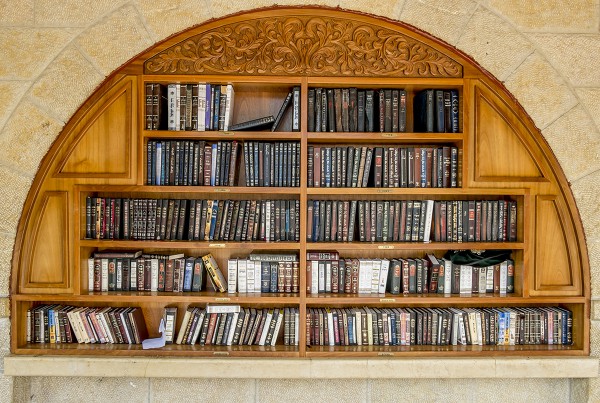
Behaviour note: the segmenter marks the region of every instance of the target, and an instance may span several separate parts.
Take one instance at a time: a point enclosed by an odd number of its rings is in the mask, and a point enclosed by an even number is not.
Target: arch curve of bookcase
[[[85,303],[127,305],[127,298],[98,297],[96,302],[84,293],[88,281],[83,271],[86,255],[100,247],[125,247],[116,242],[102,245],[84,240],[85,222],[85,191],[144,193],[144,141],[151,136],[143,127],[145,79],[178,82],[194,80],[243,83],[243,91],[297,85],[305,92],[309,86],[343,85],[369,87],[391,84],[409,89],[458,88],[461,96],[461,134],[422,135],[415,133],[373,134],[371,142],[453,142],[463,148],[462,188],[443,190],[445,198],[511,194],[520,200],[517,244],[517,291],[522,304],[548,303],[567,306],[574,311],[575,346],[568,354],[589,355],[590,272],[586,246],[581,221],[567,180],[550,147],[521,106],[506,89],[465,54],[426,33],[396,21],[336,9],[308,7],[294,8],[281,7],[241,13],[202,24],[176,35],[148,49],[114,73],[91,95],[71,118],[43,160],[28,195],[18,227],[12,263],[12,352],[27,354],[41,351],[26,349],[24,314],[34,302]],[[300,133],[286,133],[283,138],[300,140],[302,147],[319,140],[318,133],[309,133],[303,110]],[[211,139],[265,139],[261,133],[213,133]],[[297,193],[304,208],[309,194],[304,178]],[[330,136],[325,142],[350,141],[342,133]],[[311,248],[302,237],[296,249],[303,252]],[[140,302],[144,307],[158,311],[160,303]],[[494,248],[493,244],[466,245],[477,249]],[[298,302],[305,307],[306,295],[302,290]],[[275,106],[281,94],[270,94]],[[237,118],[249,113],[247,104]],[[307,95],[302,93],[302,105],[306,105]],[[53,352],[66,354],[78,352],[62,350]],[[94,355],[93,348],[84,351]]]

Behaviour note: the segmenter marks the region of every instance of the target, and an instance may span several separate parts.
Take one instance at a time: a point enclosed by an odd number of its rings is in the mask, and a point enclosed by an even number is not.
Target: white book
[[[260,282],[261,276],[261,264],[254,263],[254,292],[256,293],[260,293],[261,291],[261,280]]]
[[[381,294],[385,294],[386,290],[387,283],[390,264],[390,261],[387,259],[382,259],[381,262],[381,267],[379,277],[379,287],[378,292]]]
[[[108,259],[102,259],[101,262],[101,291],[103,292],[107,292],[108,290],[108,266],[109,264]]]
[[[158,289],[158,279],[159,263],[159,259],[155,258],[151,259],[151,287],[150,291],[157,291]],[[181,287],[180,290],[181,292]]]
[[[93,292],[94,290],[94,258],[88,258],[88,292]]]
[[[122,284],[123,264],[122,259],[118,259],[116,263],[116,289],[117,291],[122,290]]]
[[[483,337],[482,320],[481,311],[477,310],[475,314],[476,316],[477,337],[478,346],[479,345],[483,345]]]
[[[452,263],[450,259],[444,259],[444,271],[445,275],[444,280],[444,293],[445,295],[449,295],[451,294],[452,274]]]
[[[489,266],[487,267],[486,268],[486,292],[493,292],[493,280],[494,270],[494,266]]]
[[[235,312],[233,315],[226,343],[228,346],[232,345],[233,338],[235,334],[235,331],[239,316],[239,312]]]
[[[271,203],[265,203],[265,241],[269,242],[270,241],[271,233],[271,228],[270,224],[271,220]]]
[[[198,131],[206,131],[206,105],[207,101],[206,96],[206,84],[199,83],[198,94]]]
[[[335,345],[334,327],[333,318],[333,314],[329,308],[327,308],[326,312],[328,324],[328,337],[330,347]]]
[[[260,346],[264,346],[265,344],[266,338],[269,332],[268,332],[273,316],[273,311],[272,309],[267,312],[267,313],[260,339],[258,345]]]
[[[472,266],[466,265],[460,265],[460,294],[470,294],[472,291],[472,273],[473,269]]]
[[[381,259],[375,259],[371,260],[371,277],[370,292],[373,293],[378,293],[379,291],[379,286],[381,267]]]
[[[202,326],[206,315],[203,309],[200,313],[196,328],[192,337],[191,341],[191,345],[195,345],[197,341],[201,330],[203,326]]]
[[[325,292],[329,294],[332,290],[331,286],[332,282],[331,277],[331,261],[325,261],[325,265],[324,263],[325,269]]]
[[[234,93],[233,84],[228,84],[226,88],[226,101],[224,121],[224,131],[228,131],[233,122]]]
[[[67,313],[67,317],[71,325],[71,327],[75,334],[78,343],[84,343],[84,338],[81,332],[76,316],[79,314],[75,313],[82,309],[83,308],[77,308],[73,310],[72,310]]]
[[[508,267],[508,263],[509,262],[505,261],[500,264],[500,273],[499,290],[500,294],[506,294],[507,290]]]
[[[296,307],[294,314],[294,345],[299,345],[299,311]]]
[[[427,243],[431,242],[430,241],[432,221],[433,217],[434,201],[432,200],[425,200],[426,207],[425,208],[424,234],[424,238],[423,241]]]
[[[355,319],[354,323],[355,323],[356,338],[355,340],[357,344],[358,345],[362,345],[362,313],[360,309],[356,308],[352,311],[354,311]]]
[[[367,259],[359,259],[359,278],[358,293],[371,293],[372,271],[372,264],[371,260]]]
[[[516,335],[516,312],[512,309],[510,309],[509,318],[510,323],[509,332],[509,337],[508,344],[511,345],[515,345]]]
[[[116,343],[110,330],[111,328],[108,321],[107,321],[105,313],[111,309],[109,308],[104,308],[97,316],[97,317],[106,331],[106,334],[110,343]]]
[[[167,129],[172,131],[179,130],[179,116],[177,112],[178,108],[177,106],[179,103],[179,84],[169,84],[167,88],[168,116],[168,122]]]
[[[243,293],[247,293],[247,264],[246,259],[238,259],[237,262],[237,283],[238,292]],[[254,274],[252,270],[252,278]]]
[[[162,185],[161,181],[162,159],[162,144],[160,141],[156,143],[155,166],[155,184],[158,185]]]
[[[211,186],[215,186],[216,180],[216,176],[217,156],[217,144],[213,144],[212,146],[211,163],[211,175],[210,184]]]
[[[188,325],[188,322],[191,320],[193,311],[197,308],[192,309],[188,308],[185,313],[179,330],[177,338],[175,343],[178,344],[182,344],[185,331]]]
[[[318,292],[325,292],[326,288],[325,283],[325,265],[324,261],[318,261]]]
[[[130,287],[133,288],[137,289],[137,259],[131,259],[130,262]]]
[[[319,271],[319,265],[317,260],[314,260],[309,262],[311,266],[311,294],[317,294],[319,291],[319,279],[318,275]]]
[[[216,313],[233,313],[240,312],[240,306],[238,305],[212,305],[208,304],[206,308],[206,312],[207,314]]]
[[[227,279],[228,293],[235,293],[237,290],[237,269],[238,271],[237,263],[237,259],[229,259],[228,262],[228,275]]]
[[[283,322],[284,316],[283,309],[279,308],[279,313],[277,317],[277,321],[275,327],[272,339],[271,340],[271,346],[275,346],[278,338],[281,327],[281,325]]]
[[[245,260],[246,270],[246,292],[249,292],[254,293],[255,291],[255,285],[256,283],[260,284],[260,281],[257,281],[257,278],[255,274],[255,262],[250,260]]]
[[[367,318],[367,335],[368,345],[373,345],[373,338],[372,317],[372,312],[369,307],[364,307],[365,310]]]
[[[484,294],[486,293],[487,283],[487,270],[488,269],[485,267],[475,269],[479,271],[479,279],[478,290],[479,294]]]

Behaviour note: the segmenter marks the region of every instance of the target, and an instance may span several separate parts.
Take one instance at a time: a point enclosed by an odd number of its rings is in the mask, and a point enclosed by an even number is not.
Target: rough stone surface
[[[598,129],[600,129],[600,88],[577,88],[575,91],[580,100],[582,104],[587,110],[590,115],[594,121]]]
[[[12,377],[4,376],[0,376],[0,398],[4,400],[1,401],[9,402],[13,401],[12,396],[13,398],[13,379]]]
[[[375,380],[371,381],[371,402],[391,403],[400,401],[415,402],[461,402],[470,401],[472,394],[472,387],[465,387],[465,383],[459,379],[405,379],[400,381],[396,380]],[[478,380],[468,380],[469,386],[480,381]],[[425,389],[428,393],[422,393]]]
[[[151,385],[151,391],[152,401],[157,402],[165,402],[169,401],[186,402],[198,401],[199,398],[202,402],[242,403],[255,401],[255,381],[250,379],[188,379],[162,378],[152,380]]]
[[[11,1],[5,0],[0,2],[0,26],[24,26],[33,25],[34,21],[34,15],[33,11],[34,7],[34,0],[27,0]]]
[[[31,94],[38,104],[49,110],[53,111],[55,115],[61,118],[63,122],[67,121],[101,81],[103,77],[75,47],[69,47],[58,56],[48,67],[43,74],[32,87]],[[79,91],[72,91],[76,86]]]
[[[28,83],[24,81],[0,81],[0,128],[2,128],[8,119],[10,115],[27,89]]]
[[[2,56],[0,59],[0,79],[8,80],[21,79],[30,79],[35,78],[60,51],[67,43],[71,41],[78,31],[74,29],[42,28],[0,28],[0,49],[2,49]]]
[[[14,241],[14,236],[9,234],[0,234],[0,297],[8,296],[10,287],[9,280],[10,280],[11,264]],[[0,178],[2,177],[2,173],[0,171]]]
[[[10,303],[9,298],[5,297],[0,297],[0,318],[8,318],[10,314]]]
[[[155,35],[155,40],[161,39],[195,25],[197,25],[211,18],[210,10],[205,0],[198,1],[180,0],[169,1],[168,3],[164,3],[153,0],[137,0],[136,2],[140,11],[146,20],[146,23]]]
[[[0,373],[3,373],[4,369],[4,357],[10,353],[10,320],[7,318],[2,318],[0,321]]]
[[[503,81],[510,73],[516,69],[529,54],[533,52],[533,48],[531,44],[525,37],[503,20],[486,9],[479,7],[466,25],[464,32],[457,43],[457,47],[470,55],[485,68],[498,78]]]
[[[13,403],[25,403],[30,402],[31,378],[27,377],[13,377]]]
[[[553,67],[538,53],[533,53],[506,80],[505,85],[527,111],[539,128],[544,128],[578,103],[576,97],[569,88],[567,83],[561,78]]]
[[[532,40],[561,74],[566,77],[573,86],[600,86],[600,58],[596,57],[600,47],[600,34],[591,35],[555,34],[531,34],[529,36]]]
[[[22,176],[7,170],[0,170],[0,200],[10,200],[10,203],[5,203],[5,206],[0,211],[0,232],[15,233],[21,213],[22,206],[24,202],[31,184],[31,179]],[[0,278],[2,278],[4,271],[4,261],[0,265]],[[4,234],[0,238],[4,244]],[[12,254],[12,247],[7,252]],[[1,288],[0,293],[4,293],[4,288]],[[10,265],[10,256],[7,262]],[[0,252],[3,255],[5,251]]]
[[[403,21],[416,26],[449,43],[455,44],[463,31],[467,22],[471,16],[474,9],[478,4],[471,0],[454,0],[450,1],[440,0],[428,0],[426,1],[417,1],[407,2],[402,10],[400,18]]]
[[[600,378],[590,378],[588,381],[588,386],[589,384],[588,391],[589,395],[588,396],[588,402],[600,402]]]
[[[511,0],[484,0],[483,2],[508,19],[523,31],[546,32],[589,32],[598,31],[599,13],[598,0],[571,0],[567,3],[563,0],[537,0],[533,1]]]
[[[511,400],[521,402],[564,402],[569,400],[569,379],[543,379],[483,379],[476,382],[473,390],[472,401],[477,402],[486,402],[497,401],[499,396],[506,396],[508,391]],[[468,380],[469,384],[473,382]]]
[[[590,328],[590,355],[596,357],[600,357],[600,321],[592,320]]]
[[[62,0],[60,6],[56,6],[56,0],[36,0],[35,24],[46,26],[85,27],[110,11],[120,6],[125,1],[121,0]]]
[[[388,18],[397,19],[404,4],[406,3],[405,0],[391,0],[387,1],[367,0],[339,0],[339,7],[346,9],[359,11],[384,16]],[[328,2],[328,6],[335,6],[336,1]]]
[[[561,165],[568,180],[573,181],[590,173],[600,169],[600,134],[595,125],[583,107],[577,106],[566,113],[543,130],[543,134],[553,150]],[[577,137],[577,142],[572,140]],[[573,158],[576,154],[577,158]]]
[[[114,12],[101,22],[95,25],[83,33],[77,38],[77,42],[81,49],[92,59],[105,75],[107,75],[133,57],[151,45],[151,40],[136,9],[131,6],[126,6]]]
[[[591,237],[587,237],[587,243],[588,253],[591,269],[590,267],[591,281],[591,295],[595,297],[600,297],[600,269],[599,265],[600,253],[600,238]],[[595,301],[596,307],[594,317],[600,320],[600,301]]]
[[[67,378],[59,377],[35,377],[31,379],[30,403],[64,403],[68,402],[72,403],[83,402],[89,403],[118,402],[126,401],[129,403],[144,403],[148,401],[148,386],[149,380],[140,378],[98,378],[76,377]],[[195,391],[200,394],[203,391]]]
[[[600,170],[577,181],[572,184],[572,189],[583,224],[587,239],[593,238],[600,239],[600,194],[597,189],[600,189]]]
[[[264,403],[276,403],[281,402],[283,397],[288,396],[294,396],[294,402],[299,403],[305,402],[309,403],[320,402],[336,403],[339,402],[367,402],[367,381],[357,379],[337,380],[333,380],[313,379],[315,380],[257,380],[257,401]],[[373,403],[380,400],[372,399]]]
[[[571,384],[570,403],[583,403],[588,401],[587,399],[589,384],[588,379],[571,379]]]
[[[28,100],[24,99],[15,110],[12,117],[6,125],[0,138],[0,161],[5,165],[9,164],[23,173],[34,175],[41,160],[61,129],[64,124],[49,116]],[[0,182],[5,185],[10,182]],[[14,188],[10,193],[15,192]]]
[[[214,19],[244,10],[251,10],[257,8],[267,7],[275,4],[274,0],[247,0],[243,2],[234,2],[227,0],[206,0],[212,16]],[[287,3],[286,1],[277,3],[282,5]]]

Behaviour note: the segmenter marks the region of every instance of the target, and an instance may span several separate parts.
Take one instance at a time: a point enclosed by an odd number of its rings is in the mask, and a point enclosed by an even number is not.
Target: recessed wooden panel
[[[31,251],[24,275],[24,287],[28,289],[35,288],[38,293],[40,288],[69,288],[69,275],[68,271],[69,265],[67,236],[68,236],[68,193],[52,191],[46,193],[42,196],[39,214],[36,218],[31,233]]]
[[[514,125],[505,115],[512,112],[503,111],[491,98],[476,89],[475,94],[475,150],[476,154],[475,165],[475,181],[539,181],[544,179],[542,171],[526,145],[523,141],[520,133],[524,128]]]
[[[562,205],[556,196],[538,196],[536,204],[535,249],[535,262],[534,277],[535,285],[532,295],[550,295],[579,293],[581,288],[577,254],[572,245],[573,240],[568,238],[574,234]]]
[[[59,166],[56,176],[63,177],[130,177],[131,142],[132,128],[132,82],[128,81],[118,92],[109,94],[99,109],[93,111],[94,116],[90,119],[88,124],[78,133]]]

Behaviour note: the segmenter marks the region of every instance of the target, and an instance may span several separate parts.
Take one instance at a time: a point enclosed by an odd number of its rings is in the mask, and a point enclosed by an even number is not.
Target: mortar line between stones
[[[499,78],[502,83],[505,84],[508,80],[524,63],[528,58],[536,52],[535,48],[533,48],[532,51],[526,54],[515,67],[515,68],[505,74],[505,76],[501,78]]]
[[[581,180],[585,179],[585,178],[598,172],[600,172],[600,169],[596,169],[596,170],[584,174],[579,177],[576,178],[571,181],[569,181],[571,184],[572,185]]]
[[[466,28],[473,17],[475,13],[479,8],[481,5],[480,3],[476,3],[476,5],[471,12],[461,30],[460,34],[456,40],[454,45],[458,48],[458,44],[466,32]]]
[[[24,171],[11,165],[4,161],[0,161],[0,167],[4,170],[19,176],[23,178],[23,179],[27,179],[33,182],[33,179],[35,174],[32,175],[31,173],[27,172]]]
[[[79,43],[75,40],[76,38],[72,41],[72,46],[79,52],[84,59],[88,61],[94,70],[103,77],[102,82],[107,77],[94,60],[90,58],[88,54],[80,47]]]
[[[153,44],[154,44],[158,41],[157,37],[158,37],[157,33],[156,33],[150,28],[144,15],[141,11],[138,6],[136,2],[129,2],[136,11],[148,36]]]
[[[398,20],[401,21],[401,17],[406,5],[406,2],[411,0],[403,0],[403,2],[398,13]]]

